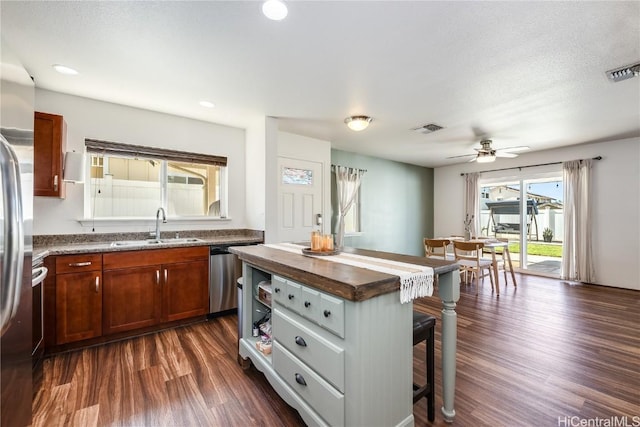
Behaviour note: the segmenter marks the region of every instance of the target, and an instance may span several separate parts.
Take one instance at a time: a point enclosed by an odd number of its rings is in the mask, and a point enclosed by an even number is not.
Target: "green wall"
[[[360,190],[362,234],[357,236],[345,236],[345,246],[422,256],[424,252],[422,238],[433,236],[433,225],[434,173],[433,169],[332,149],[331,154],[332,164],[368,170],[363,177]],[[331,173],[332,205],[332,229],[335,233],[337,207],[335,174]]]

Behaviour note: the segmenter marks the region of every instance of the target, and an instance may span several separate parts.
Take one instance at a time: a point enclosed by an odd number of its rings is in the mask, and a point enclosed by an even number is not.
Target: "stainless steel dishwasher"
[[[240,264],[236,255],[232,254],[228,251],[228,245],[224,246],[210,246],[209,292],[210,306],[209,310],[210,316],[230,313],[236,310],[238,306],[237,289],[237,280],[241,275],[241,271]]]

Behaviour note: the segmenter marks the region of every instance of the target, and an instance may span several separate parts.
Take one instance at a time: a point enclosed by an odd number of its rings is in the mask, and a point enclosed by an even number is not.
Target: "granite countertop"
[[[112,252],[166,248],[220,245],[241,245],[263,243],[263,232],[251,230],[195,230],[193,231],[179,231],[179,239],[195,238],[200,240],[193,241],[176,240],[176,232],[161,232],[161,242],[150,245],[136,245],[114,246],[113,242],[152,240],[147,233],[116,233],[60,235],[34,236],[33,253],[33,265],[48,256],[102,252]]]

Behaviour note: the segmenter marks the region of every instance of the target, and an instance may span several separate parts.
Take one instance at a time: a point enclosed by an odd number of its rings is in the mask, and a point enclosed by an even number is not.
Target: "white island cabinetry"
[[[286,402],[297,410],[307,425],[358,426],[410,426],[414,424],[413,409],[413,338],[412,333],[413,303],[400,304],[400,280],[397,276],[285,251],[260,245],[248,247],[231,247],[230,251],[238,255],[243,263],[243,306],[241,336],[239,343],[239,361],[247,368],[250,362],[263,373],[274,389]],[[459,267],[455,262],[344,247],[342,252],[432,267],[438,278],[438,292],[443,305],[441,319],[442,377],[442,417],[450,423],[455,418],[456,334],[456,303],[459,298]],[[261,339],[252,335],[253,324],[262,319],[269,310],[271,319],[271,352],[258,350],[255,343]],[[259,292],[268,284],[271,294],[266,305]]]
[[[398,426],[413,425],[412,404],[412,337],[410,328],[398,328],[398,325],[411,325],[412,304],[399,304],[398,292],[390,293],[358,302],[348,301],[315,289],[312,285],[288,279],[244,262],[243,270],[244,284],[244,305],[250,309],[244,311],[243,332],[239,350],[241,357],[250,359],[257,368],[262,371],[279,395],[298,411],[308,425],[381,425]],[[252,325],[263,316],[264,305],[256,298],[258,283],[270,279],[272,288],[272,353],[270,357],[257,350],[255,343],[260,339],[252,336]]]

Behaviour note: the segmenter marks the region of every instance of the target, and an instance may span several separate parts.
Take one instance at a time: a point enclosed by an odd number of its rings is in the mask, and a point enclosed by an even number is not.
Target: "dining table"
[[[511,258],[509,250],[509,242],[505,240],[501,240],[490,238],[473,238],[467,241],[464,237],[458,236],[450,236],[442,238],[452,241],[456,240],[460,241],[477,242],[483,244],[483,249],[487,249],[491,252],[492,258],[492,264],[494,272],[494,276],[496,285],[496,295],[499,296],[500,292],[499,284],[498,265],[496,254],[497,253],[496,249],[502,248],[502,256],[505,270],[508,263],[509,269],[514,287],[517,287],[517,283],[514,272]],[[505,271],[505,285],[507,281]]]

